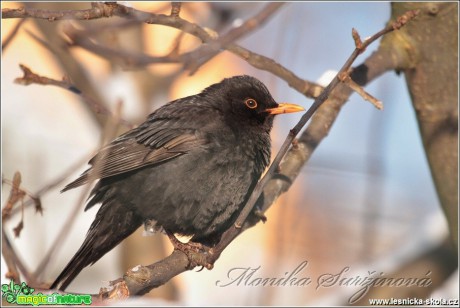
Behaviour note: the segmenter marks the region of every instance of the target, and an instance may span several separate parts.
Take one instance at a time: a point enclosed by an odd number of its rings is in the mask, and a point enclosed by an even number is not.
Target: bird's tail
[[[90,227],[84,242],[80,248],[51,286],[51,289],[59,288],[60,290],[64,290],[82,270],[85,267],[93,264],[123,240],[135,231],[143,222],[142,218],[133,211],[114,199],[109,199],[103,203],[97,214],[95,219]]]

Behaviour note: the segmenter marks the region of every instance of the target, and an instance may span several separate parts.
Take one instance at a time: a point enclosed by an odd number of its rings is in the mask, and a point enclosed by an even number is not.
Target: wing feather
[[[149,165],[157,164],[180,156],[195,148],[206,144],[206,140],[202,138],[197,137],[197,134],[179,129],[175,129],[167,134],[158,134],[159,139],[152,139],[148,144],[138,142],[135,138],[131,138],[122,140],[117,140],[105,147],[95,156],[90,161],[92,167],[85,171],[81,176],[71,183],[66,186],[63,191],[77,187],[87,183],[91,180],[106,178],[135,170],[143,167]],[[151,135],[150,138],[156,135]]]
[[[85,184],[91,180],[102,179],[125,173],[150,165],[161,163],[187,153],[193,149],[207,144],[208,140],[200,134],[199,130],[196,126],[196,117],[207,112],[217,112],[213,108],[205,110],[204,106],[196,102],[194,97],[186,97],[167,104],[149,115],[148,120],[136,128],[122,135],[101,149],[89,162],[91,166],[78,178],[66,186],[63,191]],[[190,114],[195,114],[195,120],[191,123]],[[178,104],[182,105],[180,109],[173,106]]]

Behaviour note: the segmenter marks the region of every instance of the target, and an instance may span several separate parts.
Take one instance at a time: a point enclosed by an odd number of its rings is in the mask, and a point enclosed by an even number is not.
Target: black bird
[[[163,229],[168,235],[179,234],[191,236],[191,243],[215,243],[234,222],[270,160],[270,136],[274,115],[305,110],[295,104],[277,104],[263,83],[251,76],[236,76],[211,85],[200,93],[173,101],[154,111],[143,124],[125,133],[104,147],[89,162],[92,166],[78,178],[66,186],[63,191],[100,179],[92,190],[85,211],[98,203],[102,203],[81,247],[52,285],[52,289],[59,287],[62,291],[68,286],[84,267],[94,263],[142,225],[147,222],[156,229]]]

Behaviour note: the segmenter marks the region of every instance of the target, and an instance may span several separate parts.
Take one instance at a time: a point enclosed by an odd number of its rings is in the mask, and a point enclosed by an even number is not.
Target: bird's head
[[[298,105],[286,103],[277,103],[273,98],[264,84],[255,78],[247,75],[243,75],[224,79],[219,83],[214,84],[204,90],[201,95],[206,98],[208,102],[212,103],[214,107],[223,111],[229,121],[245,126],[258,126],[268,131],[272,128],[274,115],[280,114],[298,112],[306,109]]]

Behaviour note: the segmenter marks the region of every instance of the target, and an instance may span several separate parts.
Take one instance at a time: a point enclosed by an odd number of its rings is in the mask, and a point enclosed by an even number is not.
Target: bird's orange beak
[[[303,111],[305,110],[304,108],[298,105],[289,103],[280,103],[278,106],[278,107],[266,109],[265,111],[273,115],[287,113],[291,113]]]

